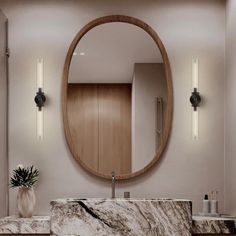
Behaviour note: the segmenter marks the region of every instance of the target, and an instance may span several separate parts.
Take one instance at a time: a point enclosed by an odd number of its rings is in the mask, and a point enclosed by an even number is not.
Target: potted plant
[[[32,217],[34,210],[36,202],[35,194],[34,191],[33,187],[38,180],[39,174],[39,172],[33,165],[28,167],[24,167],[23,165],[18,165],[16,169],[14,169],[12,175],[10,179],[10,187],[13,188],[18,188],[17,199],[17,204],[18,212],[20,217],[27,218]]]

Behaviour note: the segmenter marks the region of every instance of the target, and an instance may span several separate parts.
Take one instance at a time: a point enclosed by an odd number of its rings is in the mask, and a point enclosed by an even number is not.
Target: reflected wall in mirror
[[[157,162],[163,152],[167,142],[171,124],[172,108],[172,87],[168,57],[163,45],[155,32],[143,22],[134,18],[123,16],[109,16],[97,19],[85,26],[77,35],[72,43],[68,53],[64,69],[63,98],[63,112],[66,137],[71,151],[76,160],[87,170],[100,177],[110,178],[113,170],[118,179],[127,179],[142,174]]]

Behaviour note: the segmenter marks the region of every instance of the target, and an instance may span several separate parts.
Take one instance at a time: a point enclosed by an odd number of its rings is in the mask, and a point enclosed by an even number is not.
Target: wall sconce
[[[37,92],[35,97],[34,100],[38,109],[37,110],[37,138],[40,140],[44,139],[43,138],[43,109],[42,109],[46,101],[46,98],[43,91],[43,82],[44,76],[43,59],[38,59],[37,62]]]
[[[198,60],[196,57],[192,62],[192,85],[193,91],[190,98],[190,103],[191,103],[193,108],[192,123],[192,130],[193,138],[194,140],[198,140],[198,112],[197,108],[201,102],[201,97],[198,91]]]

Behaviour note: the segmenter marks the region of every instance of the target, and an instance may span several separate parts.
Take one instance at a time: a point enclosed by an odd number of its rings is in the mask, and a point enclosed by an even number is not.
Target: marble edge
[[[228,216],[230,217],[224,216],[225,217],[221,216],[197,216],[193,215],[192,218],[193,221],[200,222],[210,222],[214,221],[212,222],[217,221],[217,222],[220,221],[232,221],[236,222],[236,217],[232,217]]]
[[[33,216],[29,218],[23,218],[16,215],[11,215],[13,216],[8,216],[2,217],[1,216],[0,221],[23,221],[21,222],[30,221],[50,221],[50,217],[49,215],[45,216],[47,215],[43,216]]]
[[[63,204],[72,203],[76,203],[80,201],[135,201],[152,201],[169,202],[192,202],[191,200],[185,199],[180,199],[162,198],[152,198],[148,199],[144,198],[108,198],[63,198],[59,199],[51,200],[50,203],[51,205],[56,204]]]
[[[34,216],[30,218],[21,218],[17,216],[8,216],[0,218],[0,235],[3,234],[49,234],[50,232],[50,216]]]

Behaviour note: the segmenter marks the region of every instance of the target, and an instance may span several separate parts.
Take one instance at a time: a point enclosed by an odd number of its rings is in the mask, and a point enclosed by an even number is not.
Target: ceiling
[[[81,39],[74,52],[71,64],[69,76],[69,83],[131,83],[132,81],[134,65],[136,63],[159,63],[163,62],[160,52],[152,38],[142,29],[136,26],[130,24],[117,22],[107,23],[96,27],[91,30]]]

